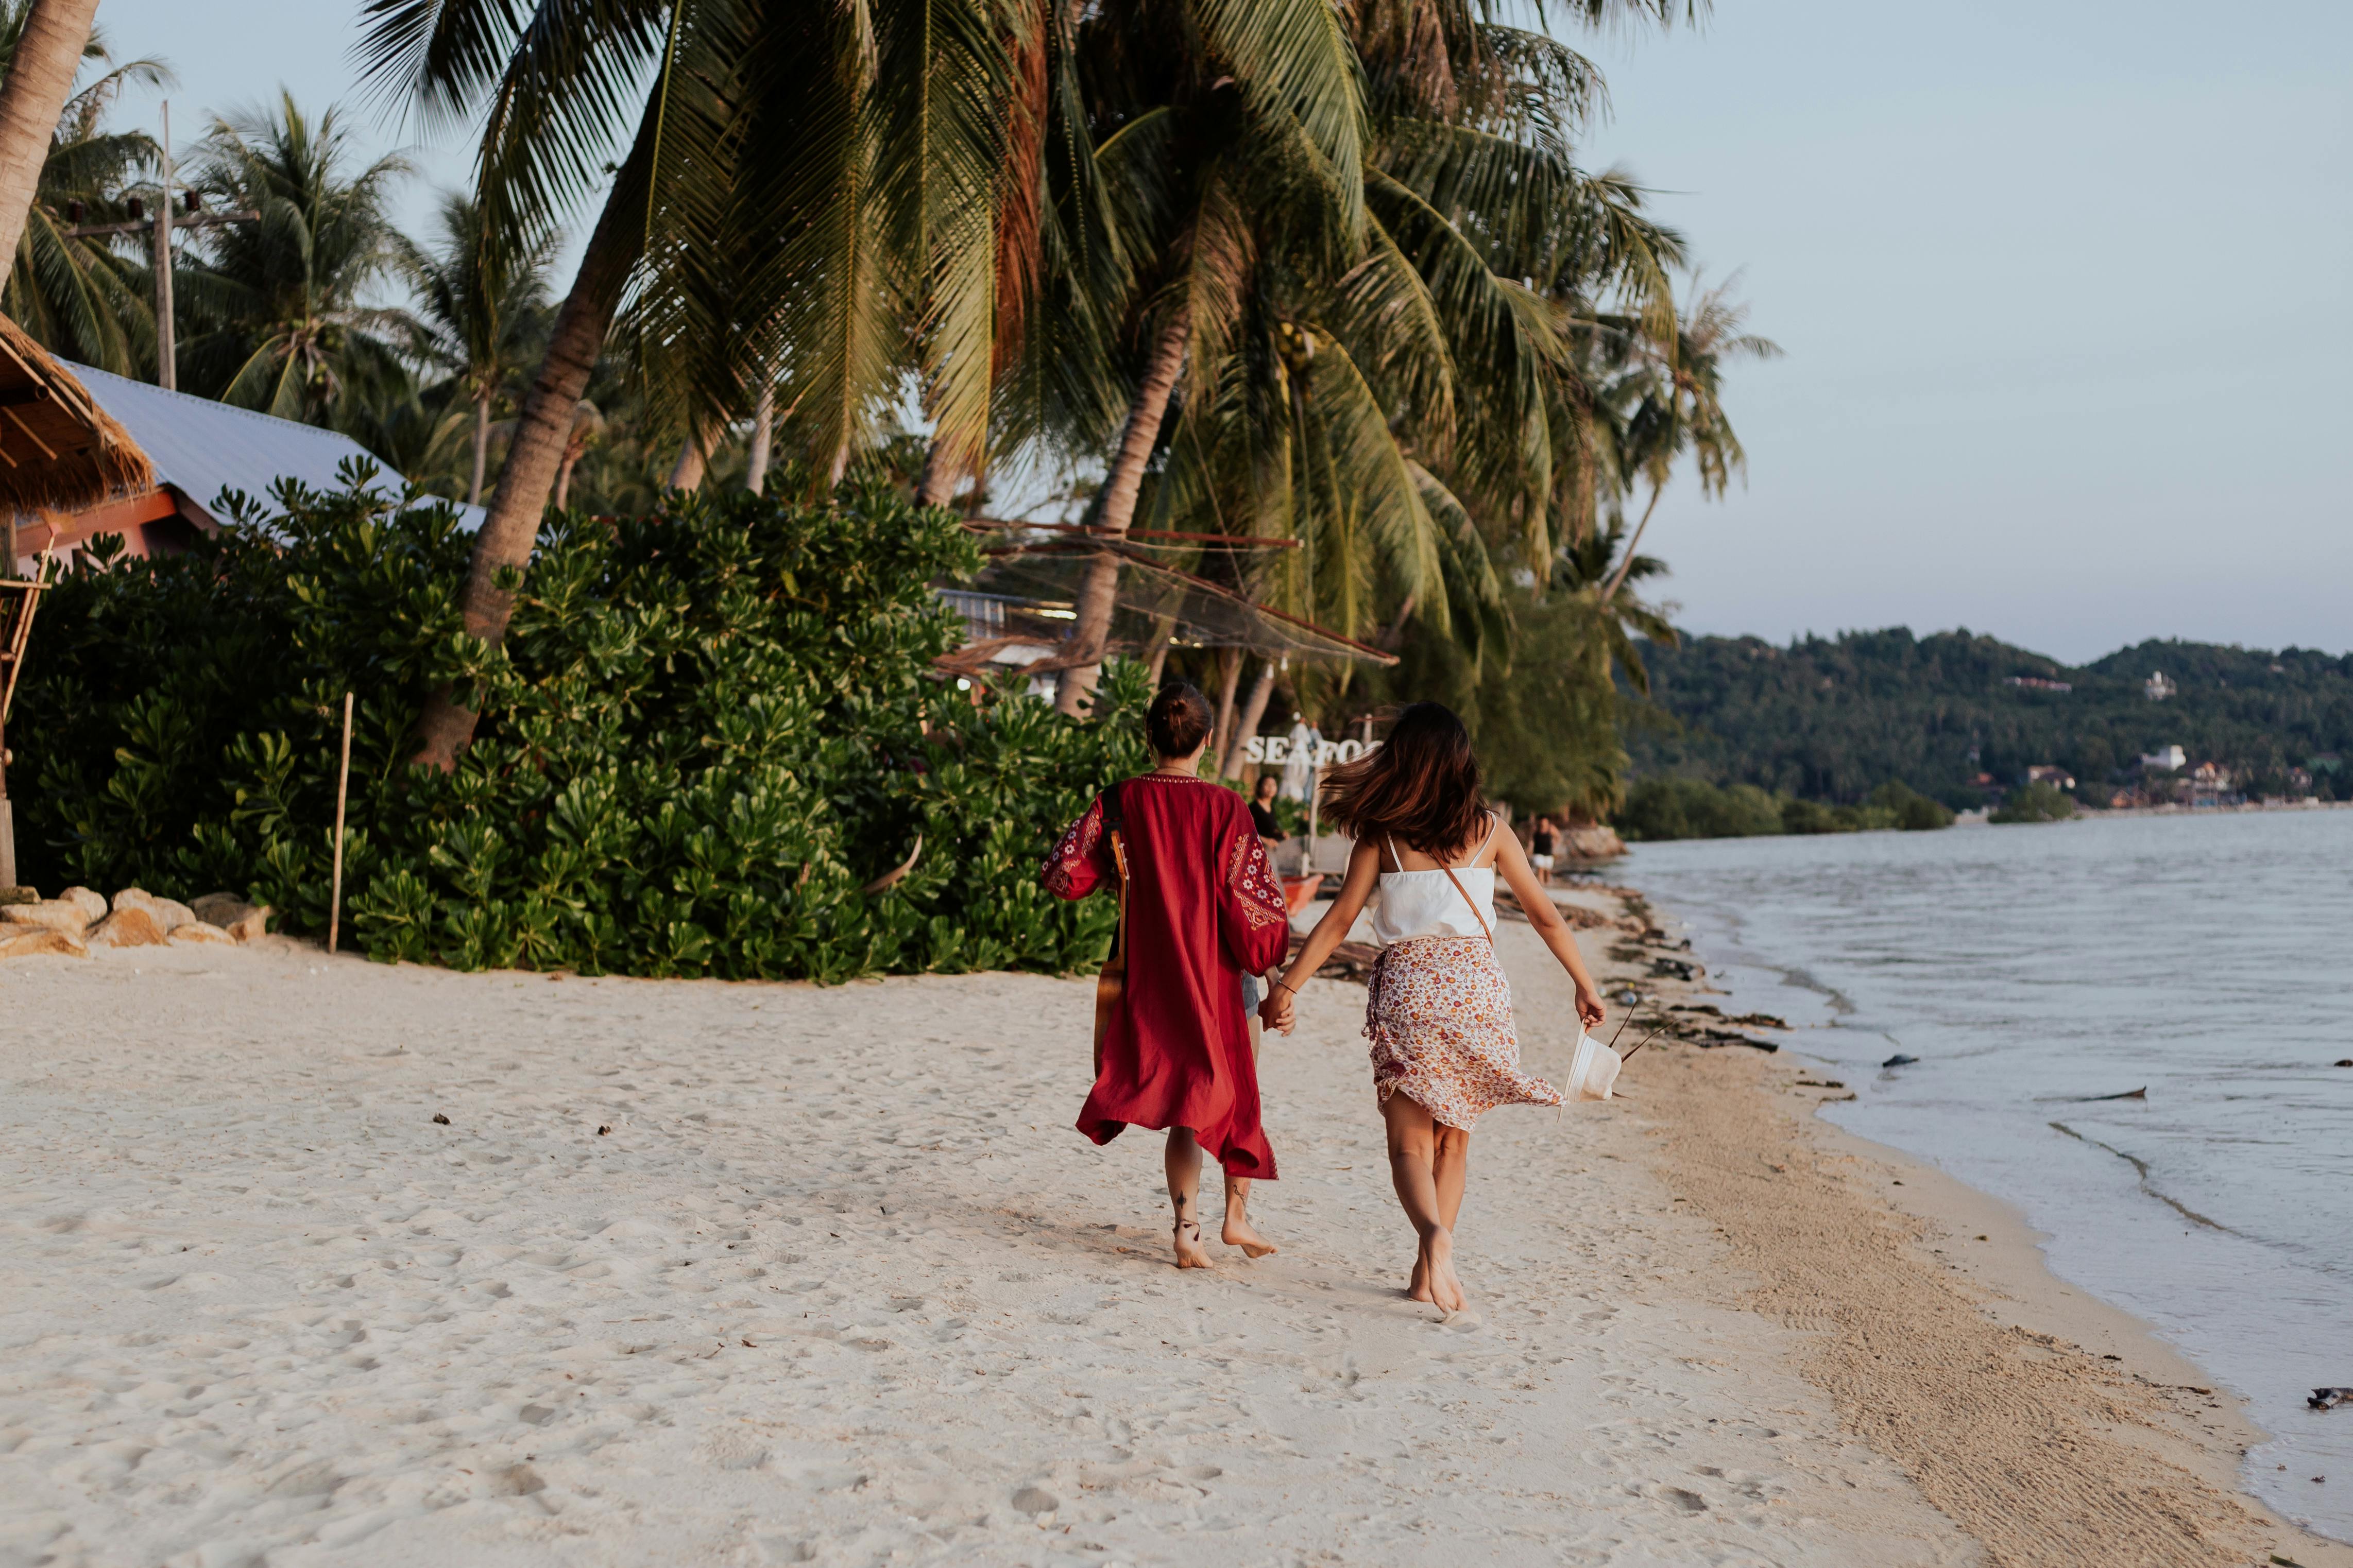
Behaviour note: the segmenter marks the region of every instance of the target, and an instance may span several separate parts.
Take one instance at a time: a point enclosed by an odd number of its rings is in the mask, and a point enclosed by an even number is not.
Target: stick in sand
[[[1662,1024],[1654,1029],[1620,1058],[1621,1064],[1628,1061],[1652,1039],[1664,1030],[1667,1026]]]
[[[331,954],[337,951],[348,778],[350,762],[353,713],[353,694],[347,690],[344,702],[334,835],[330,919],[327,950]]]

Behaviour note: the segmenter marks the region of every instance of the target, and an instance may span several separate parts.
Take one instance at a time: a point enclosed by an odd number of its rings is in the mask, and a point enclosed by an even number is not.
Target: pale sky
[[[1769,637],[1908,624],[1917,632],[1962,625],[2078,662],[2149,637],[2353,648],[2353,511],[2346,370],[2353,338],[2353,7],[2325,0],[2234,7],[2167,0],[1983,0],[1933,5],[1867,0],[1720,0],[1704,32],[1588,44],[1610,79],[1616,114],[1593,138],[1592,163],[1623,162],[1645,178],[1715,278],[1740,267],[1755,329],[1781,342],[1787,359],[1738,372],[1727,401],[1751,461],[1748,486],[1719,506],[1671,489],[1651,531],[1689,629]]]
[[[1740,268],[1754,329],[1779,341],[1788,357],[1736,373],[1727,401],[1751,459],[1748,484],[1720,505],[1672,487],[1645,542],[1674,568],[1662,590],[1690,630],[1773,637],[1905,624],[1921,632],[1963,625],[2073,661],[2151,637],[2353,648],[2353,521],[2345,363],[2353,352],[2353,7],[2315,0],[2236,9],[2173,0],[1982,0],[1936,6],[1859,0],[1722,0],[1702,31],[1577,39],[1608,71],[1615,112],[1590,138],[1589,163],[1624,163],[1661,193],[1658,211],[1686,232],[1712,280]],[[361,110],[348,54],[359,8],[330,0],[248,0],[237,5],[103,0],[99,18],[120,55],[161,54],[179,69],[174,128],[185,144],[209,110],[258,102],[287,82],[308,107],[343,99],[367,151],[407,150],[436,181],[461,183],[466,154]],[[421,182],[406,215],[421,230],[432,199]]]

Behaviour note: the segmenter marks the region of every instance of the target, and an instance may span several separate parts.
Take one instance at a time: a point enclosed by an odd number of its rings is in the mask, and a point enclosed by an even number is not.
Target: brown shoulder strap
[[[1125,970],[1128,947],[1127,917],[1131,878],[1126,856],[1120,786],[1114,784],[1103,795],[1108,837],[1114,863],[1118,912],[1113,956],[1106,966]]]
[[[1470,907],[1483,933],[1493,945],[1493,936],[1486,919],[1480,912],[1451,868],[1441,866],[1450,881]]]

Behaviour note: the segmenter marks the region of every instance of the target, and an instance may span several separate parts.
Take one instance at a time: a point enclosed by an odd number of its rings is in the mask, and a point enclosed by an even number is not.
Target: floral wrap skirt
[[[1377,1096],[1384,1105],[1392,1093],[1404,1092],[1445,1125],[1470,1131],[1482,1112],[1504,1103],[1560,1105],[1564,1098],[1558,1089],[1522,1070],[1507,980],[1486,937],[1424,937],[1393,944],[1381,952],[1370,980],[1366,1027]]]

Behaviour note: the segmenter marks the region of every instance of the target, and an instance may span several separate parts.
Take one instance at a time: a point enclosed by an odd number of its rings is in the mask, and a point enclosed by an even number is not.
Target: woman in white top
[[[1378,886],[1372,929],[1381,947],[1368,994],[1366,1022],[1377,1093],[1387,1124],[1393,1184],[1420,1241],[1408,1294],[1453,1312],[1465,1303],[1452,1263],[1452,1234],[1464,1193],[1469,1136],[1480,1113],[1504,1103],[1559,1104],[1560,1091],[1522,1070],[1508,985],[1493,944],[1493,889],[1499,868],[1538,933],[1575,982],[1577,1009],[1588,1030],[1601,1025],[1606,1010],[1567,926],[1540,886],[1516,838],[1482,802],[1479,767],[1467,732],[1456,714],[1438,703],[1416,703],[1404,710],[1382,748],[1326,775],[1324,812],[1357,840],[1340,892],[1261,1009],[1266,1025],[1291,1032],[1296,987],[1329,957]]]

